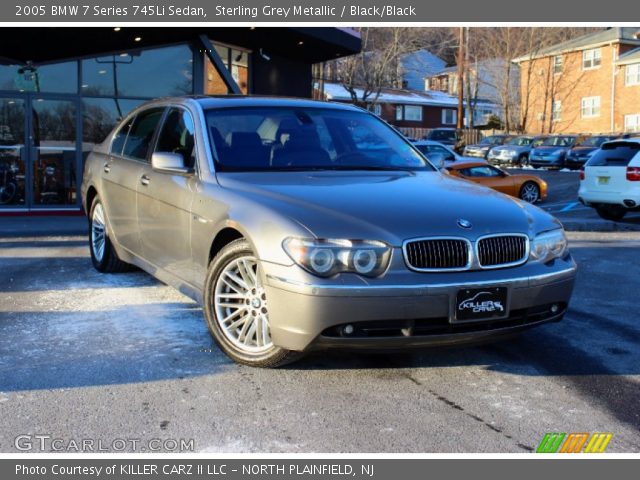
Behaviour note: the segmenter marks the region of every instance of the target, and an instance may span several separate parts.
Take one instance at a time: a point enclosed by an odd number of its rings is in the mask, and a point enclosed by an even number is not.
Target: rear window
[[[437,141],[448,140],[453,141],[457,141],[457,136],[456,131],[452,130],[433,130],[427,135],[427,139]]]
[[[586,164],[586,166],[627,166],[630,162],[640,151],[640,143],[630,142],[611,142],[603,145],[600,150],[597,151]]]

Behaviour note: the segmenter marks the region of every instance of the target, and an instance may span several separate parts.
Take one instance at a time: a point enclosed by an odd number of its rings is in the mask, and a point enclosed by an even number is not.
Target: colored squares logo
[[[545,434],[535,453],[604,453],[613,436],[613,433],[563,433],[551,432]]]

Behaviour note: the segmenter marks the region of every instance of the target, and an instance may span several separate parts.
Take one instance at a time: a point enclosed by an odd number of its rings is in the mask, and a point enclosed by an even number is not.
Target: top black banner
[[[144,2],[125,0],[17,0],[0,4],[0,17],[3,22],[106,22],[115,24],[149,22],[171,23],[182,22],[220,23],[233,22],[251,23],[264,22],[302,22],[343,23],[350,25],[357,23],[373,24],[387,22],[396,24],[400,22],[519,22],[525,24],[540,22],[566,23],[571,22],[632,22],[640,19],[640,10],[627,0],[608,0],[605,4],[600,1],[584,0],[577,5],[574,0],[538,0],[534,3],[521,0],[459,0],[455,2],[442,2],[418,0],[388,0],[384,1],[330,0],[159,0]]]

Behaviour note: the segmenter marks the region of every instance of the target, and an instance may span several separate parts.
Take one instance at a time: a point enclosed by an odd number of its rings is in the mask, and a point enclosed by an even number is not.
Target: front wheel
[[[624,207],[617,205],[602,205],[595,208],[599,216],[605,220],[618,221],[623,219],[627,212],[627,211]]]
[[[532,182],[527,182],[520,188],[519,198],[529,203],[533,203],[537,202],[540,198],[540,188],[536,183]]]
[[[248,242],[243,239],[238,239],[225,246],[211,262],[205,283],[204,300],[204,314],[210,333],[223,352],[233,360],[242,364],[258,367],[278,367],[298,359],[302,354],[275,346],[271,338],[267,295],[262,282],[259,263]]]
[[[518,166],[521,167],[528,165],[529,161],[528,160],[528,155],[526,154],[522,154],[518,157],[517,162]]]

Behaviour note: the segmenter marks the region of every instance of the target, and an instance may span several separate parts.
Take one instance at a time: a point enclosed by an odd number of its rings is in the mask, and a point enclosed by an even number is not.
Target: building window
[[[404,119],[407,121],[415,121],[419,122],[422,121],[422,106],[406,105],[404,108]]]
[[[625,71],[625,85],[628,86],[636,85],[640,85],[640,62],[635,64],[631,64],[626,66]]]
[[[624,120],[624,128],[625,132],[640,132],[640,114],[633,114],[631,115],[625,115]]]
[[[556,74],[560,74],[562,71],[563,61],[563,57],[560,55],[558,55],[554,57],[553,64],[553,73]]]
[[[453,109],[443,109],[442,112],[442,124],[447,125],[456,125],[457,123],[457,111]]]
[[[601,49],[592,49],[583,51],[583,69],[585,70],[597,68],[601,65]]]
[[[582,98],[581,105],[581,114],[582,118],[596,117],[600,115],[600,96],[594,97],[586,97]]]
[[[239,87],[243,94],[249,94],[249,74],[250,52],[236,48],[218,44],[214,44],[214,48],[220,57],[226,69],[230,72],[232,77]],[[228,89],[222,78],[208,58],[205,59],[205,94],[225,94],[229,93]]]
[[[553,101],[552,108],[552,120],[555,121],[560,121],[561,119],[561,114],[562,106],[561,101],[555,100],[557,101]]]
[[[186,45],[167,47],[128,52],[106,56],[87,59],[82,61],[82,79],[81,92],[82,96],[137,97],[151,98],[174,95],[183,95],[193,93],[193,55],[190,47]]]
[[[398,122],[399,121],[403,120],[403,108],[401,105],[397,105],[396,108],[396,113],[395,118]]]
[[[369,107],[369,111],[370,111],[376,115],[379,116],[381,116],[382,112],[382,105],[378,103],[374,103],[376,104],[370,104]]]

